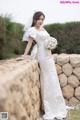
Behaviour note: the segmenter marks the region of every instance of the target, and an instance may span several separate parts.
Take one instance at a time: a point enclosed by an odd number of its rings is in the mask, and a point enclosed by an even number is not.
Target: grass
[[[70,110],[69,113],[69,120],[80,120],[80,109],[76,110]]]

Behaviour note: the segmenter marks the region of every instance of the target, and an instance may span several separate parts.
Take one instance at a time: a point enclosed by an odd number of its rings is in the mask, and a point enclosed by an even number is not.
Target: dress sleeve
[[[35,41],[36,39],[36,31],[32,28],[30,28],[26,31],[25,32],[23,36],[22,41],[28,41],[29,39],[27,38],[32,37]]]

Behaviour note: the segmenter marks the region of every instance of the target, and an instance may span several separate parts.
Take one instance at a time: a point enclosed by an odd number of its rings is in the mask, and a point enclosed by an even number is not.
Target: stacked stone
[[[62,90],[65,101],[67,105],[75,106],[79,104],[80,104],[80,55],[78,54],[73,54],[69,55],[67,54],[63,54],[57,55],[59,54],[54,54],[53,57],[54,61],[55,60],[57,72],[58,73],[60,85]]]
[[[38,65],[36,60],[32,60],[28,62],[22,60],[16,61],[16,59],[12,59],[10,60],[0,61],[0,111],[3,112],[8,112],[8,114],[9,120],[37,120],[38,116],[39,118],[41,102],[40,97],[40,89]]]

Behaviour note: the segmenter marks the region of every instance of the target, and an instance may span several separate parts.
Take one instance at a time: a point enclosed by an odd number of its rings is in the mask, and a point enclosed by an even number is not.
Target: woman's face
[[[42,26],[42,25],[44,21],[44,16],[42,14],[36,22],[36,26],[38,27]]]

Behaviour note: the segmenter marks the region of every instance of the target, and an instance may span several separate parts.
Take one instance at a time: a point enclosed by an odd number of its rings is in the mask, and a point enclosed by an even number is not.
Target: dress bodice
[[[51,56],[51,50],[46,49],[44,45],[45,44],[45,40],[49,38],[47,37],[50,37],[50,35],[44,28],[41,30],[40,31],[36,30],[35,26],[34,28],[36,32],[36,38],[37,48],[38,54],[37,54],[39,59],[37,60],[42,60],[46,57]]]
[[[41,28],[43,29],[38,31],[34,26],[34,28],[36,32],[36,42],[44,42],[44,40],[48,37],[50,37],[50,34],[43,28]]]
[[[44,58],[45,57],[49,54],[51,54],[51,51],[46,49],[45,50],[44,44],[45,40],[49,37],[50,37],[50,35],[43,27],[39,30],[37,30],[34,26],[32,27],[31,27],[28,29],[29,30],[24,33],[23,40],[21,41],[27,41],[30,39],[26,39],[30,36],[35,40],[36,44],[33,48],[32,55],[32,56],[36,56],[37,53],[37,57],[39,58],[39,60]]]
[[[27,30],[25,32],[23,36],[22,42],[23,41],[28,41],[28,37],[31,36],[36,42],[40,41],[38,42],[43,41],[46,39],[46,38],[50,36],[48,32],[42,27],[42,28],[39,29],[41,30],[37,30],[34,26],[32,27],[31,27]]]

